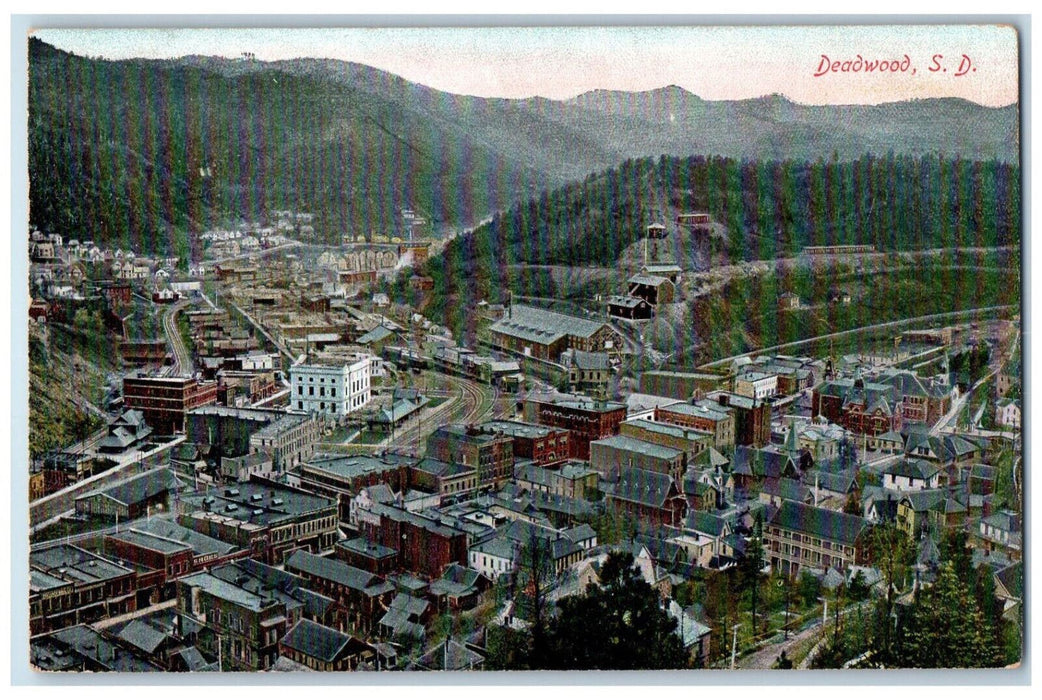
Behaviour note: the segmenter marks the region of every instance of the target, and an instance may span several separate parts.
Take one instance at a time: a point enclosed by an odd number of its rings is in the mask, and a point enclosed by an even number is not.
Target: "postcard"
[[[638,670],[707,670],[1017,668],[1023,652],[1022,198],[1018,29],[999,24],[682,25],[660,25],[257,28],[35,28],[28,33],[28,217],[24,230],[28,380],[27,471],[28,577],[28,648],[33,671],[146,673]]]

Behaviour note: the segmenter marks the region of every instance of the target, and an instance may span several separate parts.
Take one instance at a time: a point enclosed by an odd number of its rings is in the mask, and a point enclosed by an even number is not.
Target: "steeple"
[[[799,448],[797,431],[794,417],[790,422],[790,428],[785,441],[784,446],[786,452],[798,465],[799,457]]]

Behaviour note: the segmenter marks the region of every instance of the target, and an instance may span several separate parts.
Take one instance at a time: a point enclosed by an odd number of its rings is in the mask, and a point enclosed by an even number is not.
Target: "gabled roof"
[[[1012,597],[1018,599],[1023,599],[1023,562],[1016,562],[994,573],[996,580],[1000,584],[1007,594]]]
[[[497,557],[503,559],[513,561],[518,551],[519,547],[517,543],[508,537],[502,536],[498,536],[480,543],[475,544],[470,547],[470,551]]]
[[[913,396],[925,398],[933,394],[926,388],[919,377],[913,372],[905,370],[887,370],[875,379],[878,384],[885,384],[893,388],[897,394],[894,398],[898,399],[904,396]]]
[[[746,446],[736,446],[732,465],[732,473],[760,478],[779,478],[788,473],[798,473],[798,466],[790,455],[770,450],[753,448]]]
[[[904,439],[900,433],[896,431],[889,431],[874,438],[879,441],[891,442],[895,442],[903,446],[904,442]]]
[[[381,341],[393,335],[393,331],[382,325],[379,325],[356,339],[355,343],[362,345],[367,345],[371,343]]]
[[[659,460],[670,461],[682,458],[684,454],[682,450],[621,435],[614,435],[600,440],[591,441],[591,454],[595,445],[607,447],[622,451],[636,453]]]
[[[500,333],[543,344],[550,344],[563,337],[570,336],[589,338],[608,324],[523,305],[513,305],[506,316],[495,323],[491,328],[492,333]]]
[[[657,507],[663,507],[669,497],[679,493],[673,479],[668,475],[657,472],[635,468],[624,468],[620,470],[619,480],[614,486],[612,497],[616,499]]]
[[[857,488],[856,469],[849,469],[834,473],[822,470],[809,470],[802,475],[801,480],[809,489],[813,489],[815,482],[822,489],[838,493],[849,493]]]
[[[608,298],[607,303],[610,305],[626,308],[636,308],[643,305],[646,307],[647,303],[644,299],[637,297],[618,295],[613,295]]]
[[[727,520],[711,513],[695,510],[689,511],[684,525],[685,529],[709,535],[713,537],[720,537],[725,535],[729,530],[729,525]]]
[[[989,525],[1003,531],[1020,534],[1022,527],[1022,520],[1020,516],[1008,510],[1003,510],[982,519],[982,523]]]
[[[628,284],[635,285],[658,287],[665,283],[673,284],[668,278],[654,275],[637,274],[632,276],[628,279]]]
[[[484,657],[455,640],[447,639],[420,658],[415,667],[433,670],[452,671],[459,671],[471,669],[484,663]]]
[[[887,474],[926,481],[937,475],[940,471],[938,467],[924,460],[907,458],[905,459],[900,459],[882,470],[882,474]]]
[[[932,489],[928,490],[912,491],[904,494],[899,502],[911,508],[914,512],[920,512],[932,509],[947,498],[947,491],[943,489]]]
[[[678,273],[682,272],[682,268],[678,265],[674,264],[649,264],[642,267],[643,271],[649,274],[654,274],[659,273],[663,274],[674,273]]]
[[[936,543],[931,535],[927,535],[920,540],[917,557],[917,563],[926,566],[936,566],[940,561],[940,552]]]
[[[145,501],[171,489],[177,481],[172,472],[166,468],[159,468],[130,478],[108,487],[94,491],[79,497],[76,501],[101,495],[123,505],[127,506]]]
[[[770,520],[770,524],[786,529],[849,545],[854,544],[860,534],[868,528],[868,523],[861,517],[829,510],[791,501],[784,501],[780,509]]]
[[[305,655],[328,663],[334,662],[348,654],[357,653],[369,648],[367,644],[337,630],[330,628],[307,619],[302,619],[279,641],[282,645],[300,652]]]
[[[730,464],[730,460],[719,452],[714,447],[710,446],[698,454],[691,464],[699,466],[719,467],[723,468]]]
[[[808,498],[810,494],[810,490],[798,481],[788,478],[766,478],[762,486],[761,492],[772,496],[777,496],[784,500],[790,500],[800,502],[805,502]]]
[[[390,583],[372,573],[357,568],[336,560],[320,557],[303,550],[296,550],[286,561],[286,566],[290,569],[303,572],[325,580],[332,581],[354,590],[365,592],[369,595],[376,595],[387,592],[393,589]]]
[[[156,629],[139,619],[135,619],[122,628],[117,635],[121,639],[147,654],[153,654],[167,638],[166,634]]]
[[[571,351],[572,363],[578,368],[584,370],[609,370],[611,366],[607,353],[588,352],[577,350]]]

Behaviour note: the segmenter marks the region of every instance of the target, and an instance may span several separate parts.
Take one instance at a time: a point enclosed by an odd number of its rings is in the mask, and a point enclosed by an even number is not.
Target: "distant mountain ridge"
[[[738,101],[706,101],[674,85],[645,92],[592,91],[567,100],[482,98],[445,93],[368,66],[329,59],[298,59],[270,62],[191,56],[173,60],[105,61],[74,56],[31,38],[29,84],[31,216],[35,225],[145,249],[188,250],[182,232],[224,217],[260,218],[274,208],[314,211],[317,231],[326,241],[398,230],[402,207],[420,211],[438,232],[461,228],[538,193],[641,156],[709,154],[752,159],[851,159],[867,153],[923,154],[937,152],[970,159],[1018,160],[1018,107],[989,108],[960,100],[927,100],[870,106],[806,106],[777,95]]]

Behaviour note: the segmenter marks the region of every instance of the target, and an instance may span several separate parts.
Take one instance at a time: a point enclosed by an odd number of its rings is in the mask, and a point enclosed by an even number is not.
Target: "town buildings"
[[[733,414],[720,404],[709,399],[692,402],[680,402],[655,408],[655,422],[662,422],[707,432],[714,436],[714,447],[718,449],[726,449],[735,445],[736,429],[736,422]]]

